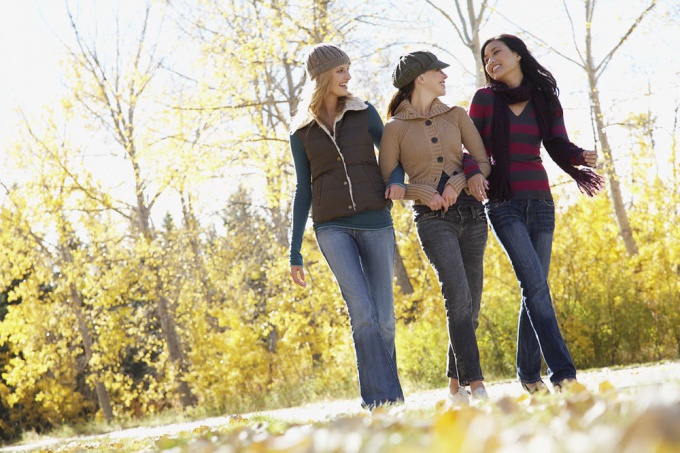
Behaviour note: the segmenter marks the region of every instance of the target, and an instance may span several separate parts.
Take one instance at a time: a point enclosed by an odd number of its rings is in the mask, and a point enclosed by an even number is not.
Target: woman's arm
[[[373,105],[367,102],[368,107],[369,123],[369,131],[371,134],[373,142],[376,148],[380,149],[384,128],[381,117]],[[398,162],[391,174],[389,181],[385,181],[387,186],[394,184],[404,187],[405,174],[403,169]]]
[[[550,135],[550,139],[543,142],[546,149],[556,150],[573,165],[578,166],[595,166],[597,162],[597,155],[596,151],[587,151],[581,148],[570,141],[565,125],[563,113],[555,118],[554,116],[551,126]]]
[[[379,161],[382,176],[386,185],[393,183],[392,176],[400,165],[400,146],[398,136],[399,123],[395,122],[388,122],[385,126],[380,146]],[[405,190],[404,198],[411,200],[420,200],[424,203],[428,202],[436,192],[436,189],[424,185],[404,184]]]
[[[312,202],[311,177],[311,172],[309,162],[302,141],[294,134],[290,136],[290,145],[295,166],[296,176],[296,189],[293,204],[293,215],[291,239],[289,257],[291,266],[303,266],[303,259],[301,253],[301,248],[303,236]]]
[[[460,126],[462,141],[465,148],[477,164],[477,169],[471,169],[465,172],[467,179],[478,172],[485,178],[489,176],[490,172],[490,166],[489,159],[480,134],[469,116],[466,114],[461,115]],[[465,170],[465,161],[464,168]]]
[[[367,102],[366,101],[369,123],[368,127],[375,147],[379,150],[384,129],[384,126],[381,118],[379,114],[373,105]]]
[[[469,116],[462,108],[456,108],[456,123],[460,133],[462,143],[469,154],[463,152],[462,161],[463,172],[455,173],[446,183],[454,188],[458,193],[462,192],[464,188],[468,186],[468,181],[479,173],[481,177],[480,181],[474,180],[479,183],[490,174],[490,166],[488,157],[479,133]]]

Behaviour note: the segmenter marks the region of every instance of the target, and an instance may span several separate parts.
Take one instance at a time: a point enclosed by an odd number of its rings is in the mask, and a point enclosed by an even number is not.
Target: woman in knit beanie
[[[447,372],[449,379],[449,402],[454,405],[463,405],[488,398],[484,385],[476,336],[483,281],[483,257],[488,234],[488,229],[481,202],[485,197],[485,179],[490,169],[483,142],[464,108],[443,104],[438,98],[446,94],[445,82],[448,76],[442,70],[448,66],[429,51],[416,51],[401,57],[393,72],[393,85],[398,89],[390,103],[380,149],[380,165],[383,177],[386,182],[399,163],[409,177],[409,183],[400,192],[394,184],[389,186],[389,197],[398,198],[404,193],[406,199],[414,200],[413,209],[418,236],[423,250],[437,274],[445,304],[449,338]],[[470,154],[464,159],[463,144]],[[474,163],[475,171],[471,171],[468,162]],[[471,392],[466,389],[469,384]]]
[[[492,164],[489,180],[489,201],[486,206],[487,216],[496,237],[510,259],[520,285],[522,296],[519,313],[516,363],[518,377],[524,389],[531,393],[550,393],[540,376],[542,353],[548,367],[548,375],[556,390],[560,391],[565,384],[576,379],[576,369],[559,328],[547,283],[555,219],[555,209],[547,173],[542,163],[540,147],[542,143],[552,160],[576,181],[582,191],[592,196],[601,188],[601,177],[585,167],[595,167],[598,159],[596,151],[585,151],[569,141],[559,100],[557,84],[551,73],[537,62],[522,40],[512,35],[503,35],[486,40],[481,49],[481,58],[484,65],[487,85],[475,92],[468,111],[483,139]]]
[[[348,90],[350,59],[344,51],[332,44],[321,44],[313,48],[306,59],[308,86],[292,121],[290,143],[297,179],[293,210],[293,220],[290,250],[290,274],[295,284],[305,287],[306,283],[301,252],[302,239],[310,209],[318,245],[337,281],[348,310],[355,350],[362,405],[370,409],[388,403],[402,402],[404,398],[397,373],[395,339],[395,319],[393,305],[393,270],[395,238],[388,200],[384,196],[385,189],[377,162],[374,146],[379,146],[383,128],[382,120],[373,106],[351,95]]]

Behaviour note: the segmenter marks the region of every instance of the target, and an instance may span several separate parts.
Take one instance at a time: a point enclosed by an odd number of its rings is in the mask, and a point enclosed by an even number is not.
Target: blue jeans
[[[330,226],[316,230],[317,242],[337,281],[348,310],[357,362],[360,390],[363,406],[372,408],[385,403],[403,401],[404,397],[398,376],[396,360],[395,335],[395,319],[393,303],[393,279],[394,257],[396,245],[393,227],[377,230],[361,230]]]
[[[547,280],[548,277],[555,220],[554,204],[552,200],[511,200],[504,202],[489,202],[486,207],[487,215],[495,235],[509,257],[519,283],[522,295],[518,325],[516,365],[518,378],[523,382],[532,383],[540,380],[541,360],[540,354],[542,353],[548,367],[548,376],[553,383],[557,383],[567,378],[575,378],[576,370],[559,328],[554,310]]]
[[[422,249],[436,272],[445,304],[449,341],[447,361],[447,376],[458,379],[461,386],[468,385],[473,381],[483,380],[476,334],[483,282],[483,257],[488,235],[488,228],[484,214],[481,208],[470,206],[458,206],[454,205],[444,214],[442,210],[419,215],[416,219],[417,230]]]

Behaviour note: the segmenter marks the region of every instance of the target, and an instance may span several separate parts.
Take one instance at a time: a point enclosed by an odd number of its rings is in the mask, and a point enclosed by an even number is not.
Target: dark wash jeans
[[[483,380],[476,334],[483,282],[483,257],[488,235],[488,228],[483,210],[475,206],[461,206],[453,205],[444,215],[443,211],[431,212],[417,216],[415,221],[420,242],[424,252],[437,274],[445,304],[449,341],[447,364],[447,377],[458,378],[461,387],[473,381]]]
[[[373,408],[383,404],[403,401],[404,397],[398,376],[395,342],[395,317],[393,303],[393,268],[396,245],[393,227],[376,230],[363,230],[332,226],[316,230],[317,242],[337,281],[348,310],[357,362],[357,368],[363,407]]]
[[[548,376],[553,383],[557,383],[567,378],[575,378],[576,370],[559,328],[553,307],[547,280],[549,272],[553,234],[555,226],[555,209],[553,200],[511,200],[504,202],[489,202],[486,206],[487,215],[493,231],[509,258],[515,272],[521,291],[521,302],[519,314],[516,361],[518,378],[523,382],[532,383],[540,380],[541,358],[542,353],[548,367]]]

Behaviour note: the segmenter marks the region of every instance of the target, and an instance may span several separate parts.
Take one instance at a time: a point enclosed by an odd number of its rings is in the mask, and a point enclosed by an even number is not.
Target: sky
[[[0,165],[4,165],[5,149],[18,127],[18,107],[32,116],[59,102],[65,91],[61,61],[63,48],[61,41],[71,39],[63,0],[0,0],[3,12],[0,16],[0,59],[2,66],[0,73]],[[674,27],[647,19],[626,46],[618,51],[600,81],[605,108],[631,112],[651,110],[658,116],[660,149],[668,149],[670,137],[668,133],[673,123],[675,106],[680,102],[680,52],[675,48],[680,36],[677,20],[680,16],[680,7],[673,0],[661,0],[659,9],[675,14],[676,20]],[[495,3],[498,9],[482,30],[482,38],[505,32],[520,34],[519,26],[526,28],[572,58],[578,58],[560,0],[523,0],[521,9],[514,6],[520,3],[513,0],[499,0]],[[593,148],[594,143],[586,92],[587,86],[584,72],[552,51],[529,44],[540,62],[551,70],[558,80],[571,138],[584,148]],[[416,22],[408,25],[403,33],[412,34],[412,41],[425,41],[451,51],[441,58],[452,63],[449,74],[449,92],[444,100],[451,103],[458,103],[470,97],[474,90],[462,67],[451,60],[453,54],[463,65],[474,65],[469,51],[460,44],[450,25],[443,23],[420,31]],[[631,23],[631,17],[640,13],[642,1],[598,0],[597,28],[594,41],[596,53],[601,57]],[[94,23],[102,8],[115,6],[124,14],[127,7],[142,0],[70,1],[76,8],[85,5],[97,5],[89,12],[84,10],[82,19]],[[629,146],[629,140],[620,130],[614,134],[614,128],[610,133],[614,146]],[[577,23],[582,15],[581,0],[566,0]],[[429,17],[438,16],[421,0],[410,3]],[[385,70],[377,84],[390,90],[389,72]],[[653,83],[654,96],[644,96],[648,83]],[[375,36],[376,41],[389,42],[391,35]],[[394,49],[396,55],[409,51],[407,47]],[[450,6],[453,2],[441,0],[440,4]],[[8,179],[2,172],[0,180]],[[97,30],[104,36],[107,30]],[[391,0],[375,0],[379,3]],[[665,79],[668,83],[658,84]]]
[[[16,127],[14,109],[20,105],[32,111],[39,111],[45,101],[53,101],[57,98],[60,85],[59,69],[60,53],[59,44],[43,19],[38,2],[31,0],[18,1],[0,0],[3,11],[11,10],[12,14],[0,13],[0,59],[3,68],[0,72],[0,143],[5,143],[10,134],[9,130]]]

